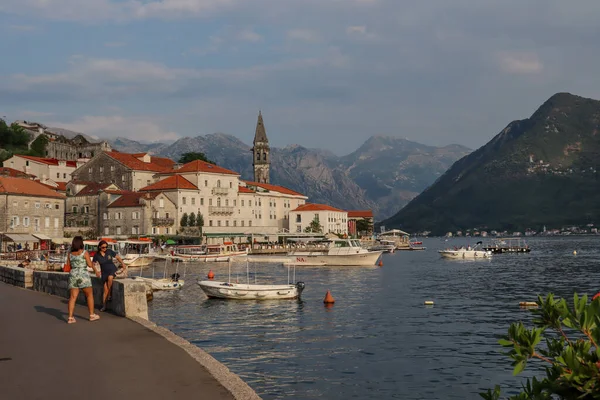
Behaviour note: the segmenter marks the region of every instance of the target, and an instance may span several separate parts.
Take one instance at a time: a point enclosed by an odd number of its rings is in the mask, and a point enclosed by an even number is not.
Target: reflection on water
[[[513,320],[530,321],[530,314],[518,307],[519,301],[534,301],[537,293],[553,292],[571,299],[573,291],[592,294],[600,290],[600,241],[595,238],[573,237],[529,240],[533,250],[530,254],[495,255],[491,260],[466,261],[442,260],[436,252],[440,248],[468,243],[467,239],[445,242],[439,239],[425,240],[426,252],[400,252],[384,255],[384,267],[297,267],[295,279],[307,283],[301,300],[261,301],[208,300],[195,281],[206,277],[209,270],[214,271],[217,280],[228,280],[228,263],[179,264],[179,272],[185,271],[186,284],[181,291],[156,293],[149,307],[151,320],[170,329],[208,352],[239,375],[265,399],[295,398],[306,399],[387,399],[477,399],[480,391],[497,383],[507,387],[518,387],[521,381],[511,376],[510,362],[500,352],[497,339]],[[281,265],[250,263],[249,276],[253,282],[255,270],[258,283],[286,283],[288,269]],[[245,263],[232,265],[231,279],[245,282],[247,278]],[[327,289],[331,291],[337,303],[328,309],[322,303]],[[424,307],[423,300],[434,300],[435,307]],[[159,263],[154,273],[162,273],[163,264]],[[168,273],[174,272],[175,266],[170,263]]]

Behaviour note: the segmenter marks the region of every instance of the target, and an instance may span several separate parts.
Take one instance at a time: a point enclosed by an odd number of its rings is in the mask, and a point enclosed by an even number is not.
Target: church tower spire
[[[253,155],[254,181],[260,183],[269,183],[270,181],[269,174],[270,176],[270,149],[261,111],[259,112],[252,149]]]

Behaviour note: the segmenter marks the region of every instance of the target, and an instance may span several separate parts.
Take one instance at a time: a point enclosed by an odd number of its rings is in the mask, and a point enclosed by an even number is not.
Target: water
[[[478,393],[499,383],[508,393],[520,388],[522,378],[513,377],[509,359],[502,355],[497,340],[513,321],[531,322],[530,312],[518,308],[519,301],[536,301],[536,295],[551,292],[572,299],[573,292],[593,294],[600,290],[600,238],[590,237],[529,239],[533,251],[528,254],[496,255],[490,260],[466,261],[442,260],[436,251],[444,247],[475,242],[464,239],[452,239],[447,242],[438,238],[425,240],[426,252],[401,252],[383,255],[384,267],[298,267],[295,278],[307,284],[301,300],[256,302],[208,300],[195,281],[199,278],[204,279],[210,268],[216,273],[216,280],[227,279],[227,263],[191,264],[186,267],[186,285],[181,291],[157,293],[149,306],[150,320],[164,326],[205,350],[240,376],[264,399],[296,398],[301,399],[479,399]],[[258,281],[286,283],[288,269],[280,265],[259,265]],[[233,280],[245,281],[246,273],[244,265],[234,266]],[[322,302],[328,288],[336,300],[334,307],[326,308]],[[434,300],[435,307],[423,306],[424,300]],[[254,267],[251,263],[251,280]]]

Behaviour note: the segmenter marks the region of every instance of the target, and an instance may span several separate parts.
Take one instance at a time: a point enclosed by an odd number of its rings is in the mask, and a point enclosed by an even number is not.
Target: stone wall
[[[32,288],[33,284],[33,271],[31,270],[10,266],[0,266],[0,281],[11,285],[26,288]]]

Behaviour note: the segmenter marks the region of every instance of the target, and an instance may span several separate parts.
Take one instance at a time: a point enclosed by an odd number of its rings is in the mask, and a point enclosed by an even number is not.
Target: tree
[[[200,212],[197,216],[196,221],[196,226],[200,228],[200,232],[201,231],[203,226],[204,226],[204,219],[202,214]]]
[[[522,392],[509,398],[514,400],[587,399],[600,399],[600,350],[597,345],[600,341],[600,296],[596,295],[589,304],[586,294],[580,298],[575,292],[571,308],[564,299],[555,300],[552,293],[545,298],[538,296],[537,304],[539,308],[531,311],[537,316],[533,321],[535,328],[527,329],[521,322],[511,324],[508,334],[498,343],[509,350],[507,354],[513,361],[513,374],[516,375],[523,371],[530,360],[543,365],[546,376],[539,380],[534,377],[522,386]],[[481,393],[481,397],[488,400],[499,400],[501,393],[500,387],[496,386],[494,390]],[[543,337],[546,343],[540,348],[538,348]]]
[[[180,222],[180,226],[182,227],[186,227],[188,224],[188,214],[186,213],[185,212],[181,218]]]
[[[362,232],[366,233],[370,232],[371,228],[371,225],[368,220],[364,219],[359,219],[356,221],[356,225],[357,233],[361,233]]]
[[[40,157],[45,157],[46,155],[46,147],[49,141],[47,136],[43,134],[41,134],[33,141],[30,147],[31,151],[30,149],[29,155]]]
[[[188,226],[193,227],[197,226],[196,225],[196,217],[194,212],[193,212],[189,215],[188,222]]]
[[[322,228],[319,221],[318,217],[315,216],[314,218],[309,225],[305,230],[305,232],[311,232],[315,233],[322,232]]]
[[[178,162],[182,164],[188,163],[192,161],[199,160],[201,160],[207,162],[211,164],[216,164],[215,162],[207,158],[205,154],[201,152],[188,152],[183,154],[182,154]]]

